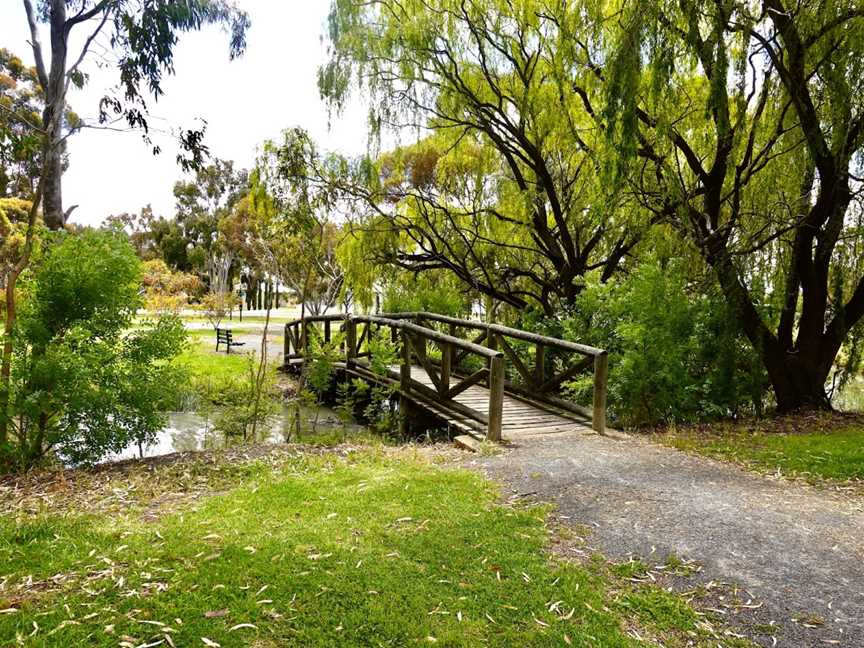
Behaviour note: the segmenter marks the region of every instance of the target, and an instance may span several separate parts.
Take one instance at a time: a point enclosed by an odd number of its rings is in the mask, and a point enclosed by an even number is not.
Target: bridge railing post
[[[594,359],[594,388],[593,401],[592,424],[593,429],[600,434],[605,434],[606,428],[606,388],[608,369],[608,356],[605,351],[596,355]]]
[[[452,360],[453,351],[451,343],[446,342],[441,345],[441,363],[439,392],[443,398],[448,398],[449,391]]]
[[[545,382],[545,346],[539,342],[536,344],[534,376],[535,383],[538,387]]]
[[[303,319],[300,330],[301,330],[300,347],[299,351],[304,357],[308,355],[309,337],[308,332],[309,324],[307,319]]]
[[[502,429],[504,384],[505,376],[505,368],[503,356],[499,355],[489,358],[489,398],[487,432],[487,439],[494,442],[500,441]]]
[[[356,342],[356,333],[357,329],[355,320],[349,316],[345,321],[345,345],[346,367],[353,365],[357,353]]]
[[[451,343],[448,342],[443,344],[441,350],[442,354],[440,379],[441,387],[440,392],[445,399],[449,397],[450,380],[454,353],[454,349]],[[452,337],[456,337],[456,327],[451,322],[448,326],[448,334]]]
[[[285,324],[285,332],[283,336],[282,343],[282,362],[287,365],[290,357],[291,357],[291,343],[290,324]]]
[[[487,328],[486,335],[486,347],[494,351],[498,351],[498,339],[496,333],[491,330]],[[491,387],[492,359],[490,357],[487,363],[487,367],[489,370],[490,376],[487,384]]]
[[[411,376],[411,351],[408,339],[408,331],[402,330],[399,335],[401,344],[400,353],[401,357],[400,370],[400,395],[399,408],[400,412],[399,423],[400,436],[406,437],[409,431],[407,409],[408,411],[408,398],[407,394],[410,388]]]

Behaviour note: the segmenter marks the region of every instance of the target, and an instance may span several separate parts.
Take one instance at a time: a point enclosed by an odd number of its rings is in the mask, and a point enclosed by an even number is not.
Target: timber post
[[[489,359],[489,398],[487,432],[486,439],[497,443],[501,440],[503,409],[504,381],[504,359],[502,355],[497,355]]]
[[[498,341],[496,333],[490,328],[492,327],[487,327],[486,332],[486,347],[494,351],[498,351]],[[491,387],[491,384],[492,358],[489,358],[487,362],[487,367],[490,373],[490,377],[488,383]]]
[[[451,369],[452,345],[448,342],[444,342],[441,349],[442,355],[441,361],[439,393],[440,393],[442,397],[447,398],[449,392]]]
[[[454,351],[452,344],[448,342],[444,342],[441,348],[442,356],[441,361],[440,384],[440,392],[443,397],[448,398],[450,386],[450,381]],[[456,337],[456,326],[451,322],[448,326],[448,334],[452,337]]]
[[[401,346],[400,353],[401,357],[400,370],[400,400],[399,407],[400,413],[399,426],[400,436],[406,437],[408,433],[408,398],[407,393],[410,387],[411,377],[411,351],[410,344],[408,340],[408,332],[403,330],[401,333]]]
[[[604,351],[595,356],[594,361],[594,385],[592,421],[593,429],[600,434],[605,434],[606,428],[606,388],[608,369],[608,354]]]
[[[345,339],[346,367],[350,367],[353,365],[357,350],[356,347],[356,322],[349,316],[345,322]]]
[[[286,323],[284,327],[283,344],[283,362],[287,364],[290,357],[291,338],[290,337],[290,325]]]
[[[299,352],[303,354],[304,357],[308,355],[308,333],[309,321],[303,318],[301,326],[301,333],[300,348]]]
[[[535,368],[534,377],[536,385],[542,385],[545,381],[545,346],[539,342],[536,344],[535,361]]]

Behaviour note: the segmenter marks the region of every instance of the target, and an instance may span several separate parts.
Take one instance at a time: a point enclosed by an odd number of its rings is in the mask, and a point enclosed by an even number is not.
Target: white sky
[[[319,98],[316,78],[318,66],[326,59],[322,40],[330,0],[237,0],[249,14],[252,22],[245,56],[229,63],[228,36],[212,26],[201,32],[182,35],[175,53],[175,75],[163,81],[164,96],[149,109],[160,121],[152,121],[153,126],[193,127],[201,117],[208,122],[205,140],[213,156],[235,161],[236,166],[249,168],[253,164],[257,148],[265,139],[276,138],[283,129],[299,125],[308,130],[323,149],[358,155],[366,149],[365,110],[358,101],[328,127],[327,109]],[[174,205],[172,187],[183,174],[175,161],[176,148],[170,138],[154,136],[154,142],[162,146],[163,153],[155,158],[139,134],[85,130],[69,139],[70,168],[64,176],[64,208],[78,203],[73,222],[96,225],[111,213],[136,212],[149,202],[157,214],[172,217]],[[32,64],[28,30],[22,0],[0,0],[0,44]],[[100,69],[92,59],[81,69],[92,77],[84,91],[71,91],[68,100],[73,109],[85,119],[98,114],[98,101],[119,76],[113,68]],[[47,34],[42,38],[43,50],[49,49]]]

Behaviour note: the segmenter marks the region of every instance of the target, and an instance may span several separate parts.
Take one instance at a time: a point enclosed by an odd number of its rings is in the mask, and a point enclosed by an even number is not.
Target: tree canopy
[[[44,106],[38,131],[42,136],[44,220],[50,229],[59,229],[66,221],[72,209],[63,210],[61,182],[66,139],[81,123],[68,121],[65,113],[66,97],[70,85],[81,87],[87,83],[86,62],[93,56],[92,47],[96,38],[103,34],[108,36],[119,74],[118,91],[104,95],[99,105],[99,125],[121,122],[141,131],[149,144],[148,97],[159,100],[164,76],[173,72],[174,48],[181,33],[197,30],[207,24],[222,25],[230,34],[230,57],[238,56],[244,50],[246,33],[250,24],[248,15],[226,0],[195,0],[184,2],[136,2],[132,0],[41,0],[35,4],[30,0],[23,0],[28,24],[37,80]],[[178,132],[180,151],[178,161],[186,167],[201,165],[206,149],[201,128]],[[50,53],[43,51],[39,30],[40,23],[48,24],[50,34]],[[84,32],[83,46],[77,51],[70,51],[70,34]],[[160,150],[159,145],[153,145],[154,153]]]
[[[641,234],[646,214],[626,193],[613,191],[602,169],[607,141],[603,130],[586,108],[574,77],[580,74],[579,48],[574,47],[570,31],[557,24],[542,3],[504,3],[490,0],[466,2],[444,1],[433,7],[421,2],[334,3],[330,18],[331,59],[318,75],[321,92],[338,109],[353,89],[364,89],[372,95],[372,129],[403,133],[415,127],[425,133],[417,143],[399,148],[376,159],[372,185],[356,192],[379,225],[386,223],[398,242],[388,250],[391,261],[408,270],[446,269],[480,292],[517,307],[539,307],[549,314],[573,301],[583,287],[586,273],[597,271],[606,281],[621,269]]]
[[[571,309],[589,278],[604,281],[633,270],[648,228],[668,225],[708,268],[770,378],[779,408],[827,405],[826,384],[845,373],[836,360],[843,344],[857,344],[864,307],[864,279],[861,192],[864,103],[861,68],[864,43],[864,12],[853,2],[764,0],[760,2],[557,2],[488,0],[366,3],[343,0],[331,4],[328,63],[319,71],[319,88],[337,111],[352,92],[367,91],[372,97],[371,129],[402,137],[413,128],[420,133],[417,142],[374,157],[366,182],[344,187],[366,205],[361,227],[390,234],[390,244],[369,236],[370,254],[412,271],[447,270],[471,287],[519,308],[538,305],[548,317]]]

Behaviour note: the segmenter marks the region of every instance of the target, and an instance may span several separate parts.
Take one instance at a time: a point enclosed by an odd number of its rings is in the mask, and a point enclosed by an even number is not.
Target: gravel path
[[[281,330],[278,329],[275,331],[271,328],[268,334],[267,348],[269,361],[273,362],[279,360],[283,354],[283,343],[281,339]],[[245,346],[239,348],[240,351],[247,353],[258,352],[261,348],[261,332],[253,333],[235,334],[234,339],[239,342],[243,342]]]
[[[692,588],[696,582],[723,581],[738,584],[762,606],[727,619],[763,645],[802,648],[814,646],[864,647],[864,500],[781,479],[754,475],[735,466],[678,452],[637,438],[619,440],[586,434],[529,438],[498,456],[472,458],[469,462],[520,495],[555,503],[564,522],[591,527],[588,543],[612,559],[643,558],[650,563],[662,562],[669,554],[697,561],[703,569],[677,585]],[[765,634],[765,625],[772,622],[780,627],[773,637]]]

